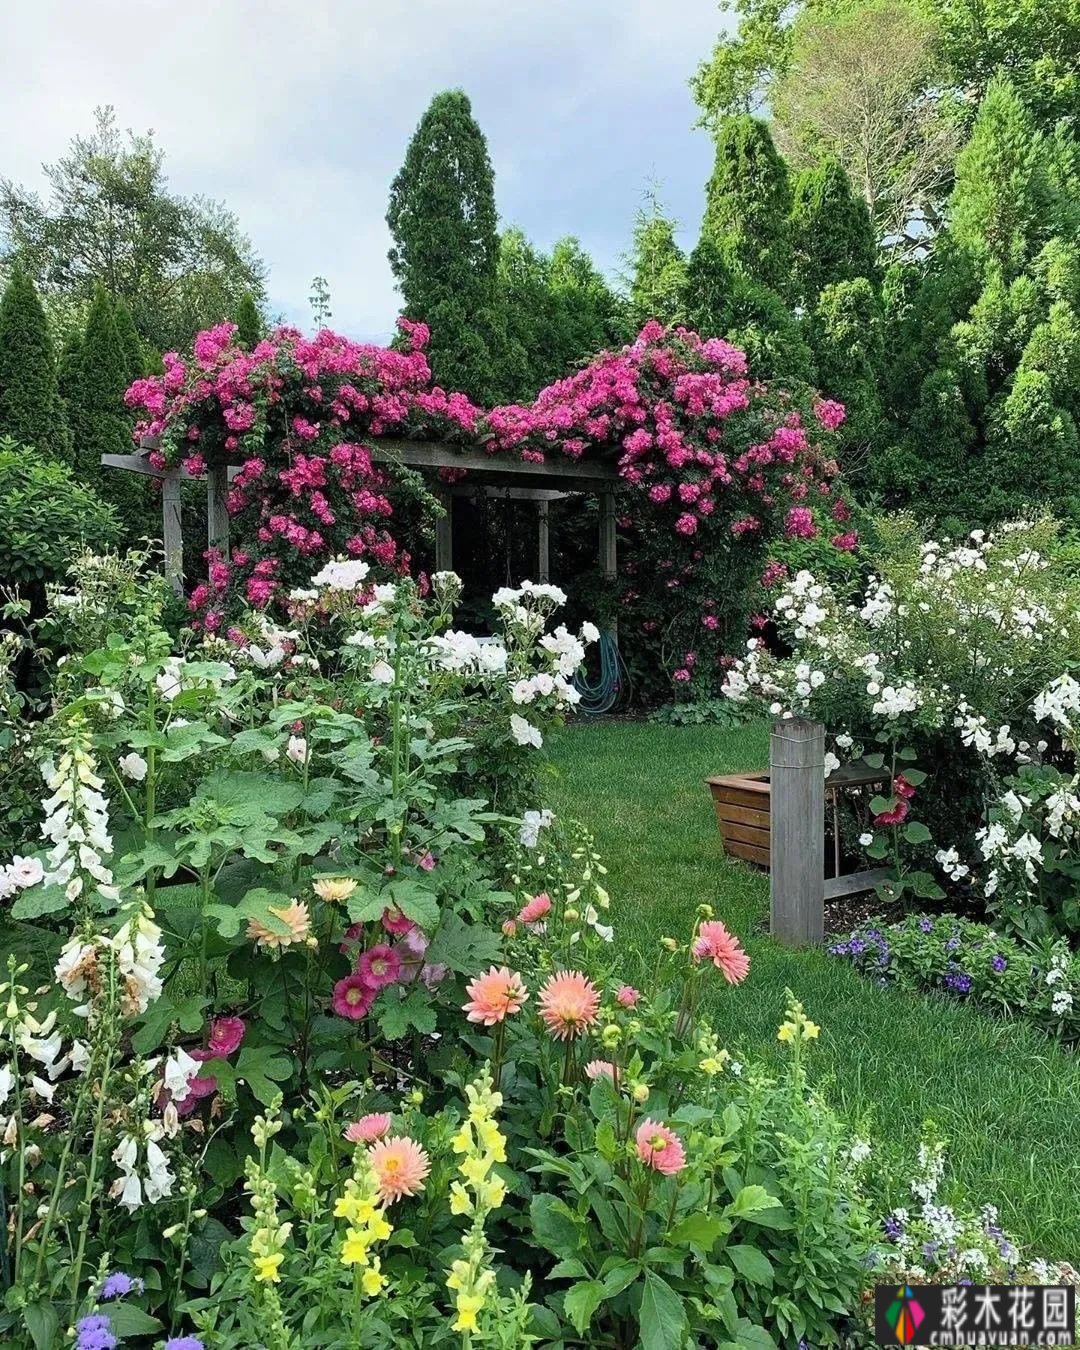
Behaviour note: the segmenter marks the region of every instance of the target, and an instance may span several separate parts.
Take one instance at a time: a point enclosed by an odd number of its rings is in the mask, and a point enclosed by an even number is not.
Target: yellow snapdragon
[[[786,1013],[786,1020],[781,1024],[776,1038],[783,1043],[796,1043],[816,1039],[820,1033],[820,1027],[806,1016],[802,1004],[791,997]]]
[[[342,1242],[340,1257],[342,1265],[355,1268],[358,1288],[365,1296],[374,1297],[385,1287],[387,1280],[381,1272],[379,1257],[371,1254],[371,1247],[378,1242],[385,1242],[393,1233],[393,1226],[386,1217],[384,1207],[379,1198],[376,1177],[366,1152],[358,1149],[352,1175],[345,1183],[344,1191],[335,1201],[333,1217],[345,1220],[347,1227]]]

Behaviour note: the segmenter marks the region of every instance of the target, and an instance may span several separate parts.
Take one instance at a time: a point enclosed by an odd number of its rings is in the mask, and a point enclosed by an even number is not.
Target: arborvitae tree
[[[957,245],[981,263],[999,267],[1007,281],[1019,273],[1047,239],[1055,233],[1058,222],[1049,147],[1009,80],[999,77],[992,80],[976,117],[970,140],[956,160],[956,183],[948,207],[951,234]]]
[[[113,315],[117,333],[125,353],[126,373],[129,384],[146,374],[146,352],[137,330],[129,306],[121,296],[113,302]]]
[[[816,363],[817,382],[823,393],[844,403],[847,415],[840,432],[844,468],[853,472],[880,435],[882,412],[879,386],[883,352],[883,326],[879,297],[866,276],[828,284],[818,297],[807,328]]]
[[[54,351],[47,318],[32,282],[24,270],[17,266],[13,271],[0,303],[0,437],[7,436],[46,455],[63,458],[65,449],[62,423],[57,424],[57,377]]]
[[[1080,442],[1074,417],[1055,402],[1052,376],[1042,370],[1025,370],[1018,373],[1009,394],[991,416],[983,475],[984,519],[1016,516],[1032,505],[1051,505],[1057,513],[1072,514],[1078,495],[1078,468],[1080,464]]]
[[[795,259],[795,296],[804,305],[811,308],[826,286],[860,277],[876,280],[878,273],[878,253],[873,225],[865,202],[854,194],[848,175],[838,160],[830,157],[796,175],[793,184],[792,230]]]
[[[113,304],[104,288],[99,288],[90,307],[78,358],[77,376],[69,400],[69,410],[74,434],[77,471],[84,481],[101,485],[105,496],[117,501],[116,480],[126,476],[114,471],[102,472],[100,456],[106,453],[125,453],[130,447],[131,424],[125,413],[123,396],[128,385],[128,358],[116,326]]]
[[[245,292],[235,312],[233,319],[237,326],[236,340],[249,351],[261,341],[263,334],[262,319],[254,298],[250,292]]]
[[[427,322],[432,329],[429,356],[436,382],[483,399],[491,380],[491,355],[480,326],[495,297],[498,248],[494,179],[485,138],[472,115],[470,101],[461,90],[441,92],[432,101],[409,144],[403,165],[391,187],[387,220],[394,242],[388,257],[403,298],[405,315]]]
[[[687,284],[687,259],[675,240],[675,222],[661,213],[658,203],[654,201],[650,212],[638,211],[630,257],[629,292],[633,322],[639,326],[653,318],[667,325],[679,323],[684,318],[683,305]]]
[[[569,367],[589,358],[604,348],[620,342],[628,335],[625,308],[576,238],[567,237],[557,241],[552,250],[548,284],[554,299],[559,331],[558,340],[562,358],[560,374],[564,374]]]
[[[790,292],[792,264],[791,231],[791,189],[786,166],[777,151],[766,123],[747,114],[725,118],[718,130],[715,166],[707,190],[702,236],[720,244],[726,263],[783,296]]]

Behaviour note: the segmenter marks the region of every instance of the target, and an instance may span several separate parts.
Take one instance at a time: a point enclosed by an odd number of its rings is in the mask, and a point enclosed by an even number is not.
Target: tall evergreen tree
[[[263,335],[262,319],[253,296],[249,290],[244,294],[234,314],[233,319],[237,326],[236,340],[249,351],[259,343]]]
[[[629,291],[632,321],[639,326],[653,318],[669,326],[683,319],[682,307],[687,281],[687,259],[675,239],[675,222],[663,213],[654,199],[650,211],[638,211],[630,256]]]
[[[0,437],[7,436],[21,444],[57,458],[64,458],[63,424],[58,425],[57,376],[53,344],[46,315],[30,278],[21,267],[15,267],[0,302]]]
[[[118,502],[123,499],[118,480],[131,476],[111,471],[103,472],[100,463],[101,454],[124,453],[130,448],[131,425],[125,413],[123,396],[128,384],[128,357],[117,329],[112,301],[104,289],[98,288],[90,307],[78,357],[77,371],[69,405],[74,438],[77,473],[82,480],[100,486],[105,497]]]
[[[865,202],[854,194],[848,174],[838,160],[828,156],[817,165],[799,172],[793,182],[792,233],[795,256],[795,294],[802,304],[811,308],[826,286],[860,277],[876,280],[878,272],[877,244],[873,225]]]
[[[948,209],[952,237],[958,246],[988,266],[998,266],[1008,281],[1018,274],[1046,240],[1055,233],[1058,222],[1052,179],[1052,157],[1048,145],[1009,80],[999,77],[992,81],[976,117],[970,140],[957,159],[955,185]]]
[[[715,164],[706,192],[706,205],[702,234],[718,244],[728,265],[747,274],[752,279],[784,296],[790,289],[792,262],[791,231],[791,187],[786,167],[775,146],[766,123],[745,113],[725,118],[718,129]]]
[[[879,390],[883,353],[883,326],[880,302],[876,290],[865,276],[829,283],[818,296],[808,324],[809,339],[814,353],[817,383],[828,396],[844,403],[847,415],[840,431],[843,467],[847,470],[861,469],[866,453],[879,437],[883,412]]]
[[[403,164],[391,187],[387,220],[394,242],[388,258],[403,299],[406,317],[426,321],[431,327],[430,358],[436,382],[483,399],[491,380],[491,354],[484,336],[492,324],[491,307],[495,298],[498,245],[494,179],[486,142],[463,90],[441,92],[432,100],[409,144]]]
[[[146,374],[146,351],[136,328],[130,308],[122,296],[113,301],[113,313],[116,330],[125,354],[126,375],[129,384]]]

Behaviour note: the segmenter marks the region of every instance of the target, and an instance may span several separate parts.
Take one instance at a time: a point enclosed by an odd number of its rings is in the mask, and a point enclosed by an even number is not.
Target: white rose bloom
[[[515,741],[522,746],[532,746],[539,749],[543,742],[542,734],[539,729],[517,714],[512,714],[510,720],[511,733]]]

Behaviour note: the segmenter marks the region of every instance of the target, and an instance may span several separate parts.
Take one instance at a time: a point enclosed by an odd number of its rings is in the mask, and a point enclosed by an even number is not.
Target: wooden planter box
[[[706,779],[711,791],[725,852],[755,863],[768,869],[770,865],[770,774],[766,771],[719,776]],[[879,769],[875,770],[858,761],[843,766],[825,780],[826,790],[864,787],[888,782],[888,774]]]

